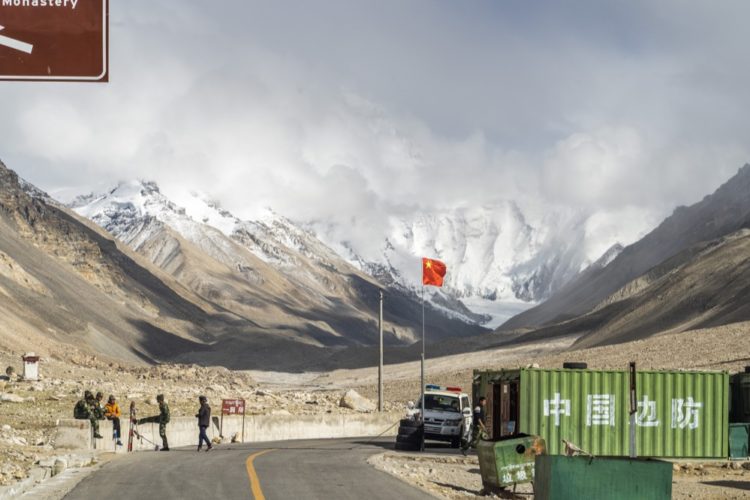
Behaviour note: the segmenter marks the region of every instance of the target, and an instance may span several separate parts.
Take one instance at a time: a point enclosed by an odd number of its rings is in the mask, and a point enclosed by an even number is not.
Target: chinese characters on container
[[[586,398],[586,426],[615,426],[616,408],[616,394],[588,394]],[[671,413],[670,426],[674,429],[686,429],[693,430],[698,428],[700,424],[700,414],[704,403],[695,401],[692,397],[671,399]],[[560,393],[554,393],[553,398],[543,400],[543,413],[545,417],[551,417],[554,426],[559,427],[561,423],[561,417],[572,417],[571,400],[563,398]],[[651,399],[647,394],[637,403],[636,422],[637,427],[659,427],[661,423],[658,413],[657,401]]]

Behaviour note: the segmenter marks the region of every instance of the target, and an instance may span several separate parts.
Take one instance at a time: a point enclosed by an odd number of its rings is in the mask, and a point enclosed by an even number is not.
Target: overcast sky
[[[502,198],[622,215],[622,223],[639,226],[668,214],[675,205],[693,203],[716,188],[750,158],[750,44],[747,33],[750,5],[747,1],[426,1],[177,1],[129,0],[110,2],[110,83],[96,84],[0,82],[0,159],[26,179],[59,197],[103,188],[123,179],[144,178],[157,181],[165,192],[179,188],[202,190],[239,214],[248,217],[265,205],[296,219],[361,216],[363,221],[383,214],[489,204]]]

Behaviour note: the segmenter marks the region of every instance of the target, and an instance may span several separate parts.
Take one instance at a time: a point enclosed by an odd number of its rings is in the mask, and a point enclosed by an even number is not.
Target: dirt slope
[[[696,245],[666,261],[635,280],[627,284],[588,313],[571,320],[540,328],[520,336],[525,341],[572,335],[580,337],[576,345],[586,347],[624,342],[644,338],[665,331],[683,331],[750,320],[750,230],[744,229],[728,236]]]
[[[745,227],[750,216],[750,164],[746,164],[734,176],[709,196],[689,207],[679,207],[653,231],[637,242],[627,247],[606,268],[589,270],[574,280],[545,302],[512,318],[501,326],[500,330],[510,330],[522,328],[535,328],[543,325],[570,319],[590,311],[607,297],[667,259],[701,242],[721,237]]]

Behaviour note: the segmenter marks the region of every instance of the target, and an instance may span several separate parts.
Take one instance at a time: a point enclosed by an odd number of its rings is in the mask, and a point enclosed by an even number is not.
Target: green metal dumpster
[[[535,457],[546,452],[546,446],[544,440],[537,436],[523,436],[514,438],[495,441],[481,440],[477,446],[480,469],[483,485],[486,491],[493,492],[514,484],[532,482],[534,478],[534,471]]]
[[[599,457],[593,458],[581,456],[572,457],[566,456],[541,455],[536,458],[535,468],[534,491],[536,500],[581,500],[585,499],[608,500],[671,500],[673,465],[668,462],[644,459],[632,459],[621,457]]]
[[[729,425],[729,457],[735,459],[742,459],[750,456],[749,452],[750,442],[750,424],[742,423],[733,423]]]

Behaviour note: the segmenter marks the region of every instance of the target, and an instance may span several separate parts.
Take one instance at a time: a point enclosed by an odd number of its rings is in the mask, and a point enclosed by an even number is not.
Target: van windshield
[[[458,397],[454,396],[430,394],[425,394],[425,410],[442,411],[449,412],[460,413],[460,405]],[[417,408],[421,408],[421,401],[417,403]]]

